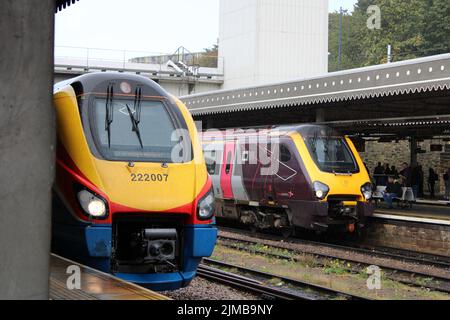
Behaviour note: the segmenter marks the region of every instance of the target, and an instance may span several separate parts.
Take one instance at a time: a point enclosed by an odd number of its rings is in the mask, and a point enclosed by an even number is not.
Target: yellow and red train
[[[218,232],[214,226],[214,199],[211,180],[207,172],[195,125],[187,109],[181,102],[164,91],[158,84],[141,76],[116,73],[95,73],[81,76],[55,85],[54,98],[58,130],[58,137],[52,237],[53,251],[128,280],[157,290],[174,289],[185,286],[192,280],[202,257],[211,256]]]

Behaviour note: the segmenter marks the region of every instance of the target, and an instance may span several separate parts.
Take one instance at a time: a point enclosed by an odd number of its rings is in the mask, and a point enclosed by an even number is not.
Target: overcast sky
[[[56,46],[66,46],[138,51],[149,53],[172,53],[181,45],[194,52],[211,46],[217,42],[219,25],[219,0],[81,0],[67,10],[63,10],[56,15]],[[340,6],[351,10],[356,0],[330,0],[330,11],[339,10]]]

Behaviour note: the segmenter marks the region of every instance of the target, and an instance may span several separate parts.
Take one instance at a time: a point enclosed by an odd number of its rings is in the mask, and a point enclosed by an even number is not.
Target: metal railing
[[[55,65],[72,65],[86,69],[96,68],[97,69],[105,68],[114,69],[140,69],[147,70],[149,69],[162,72],[167,71],[167,65],[169,61],[176,63],[180,62],[191,70],[196,70],[195,74],[206,74],[223,75],[223,58],[202,53],[193,53],[187,52],[183,55],[137,51],[79,47],[63,46],[55,46]],[[177,72],[177,69],[173,71]]]

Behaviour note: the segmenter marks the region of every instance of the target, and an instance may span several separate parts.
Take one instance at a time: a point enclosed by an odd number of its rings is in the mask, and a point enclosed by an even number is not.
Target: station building
[[[222,89],[240,88],[248,86],[259,85],[302,77],[309,77],[324,74],[328,71],[328,0],[225,0],[220,0],[219,56],[225,60],[224,71],[224,82]]]

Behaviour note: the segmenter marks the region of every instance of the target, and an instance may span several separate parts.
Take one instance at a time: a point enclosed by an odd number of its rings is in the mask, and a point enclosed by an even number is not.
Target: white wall
[[[178,82],[172,81],[174,82],[164,81],[160,81],[159,84],[164,89],[171,94],[177,97],[188,95],[188,87],[187,83]]]
[[[224,89],[258,85],[274,82],[319,75],[327,72],[328,66],[328,0],[220,0],[220,19],[219,56],[223,57],[225,65],[224,71],[225,77]]]
[[[176,97],[185,96],[189,94],[188,89],[189,91],[188,83],[186,82],[164,81],[160,81],[158,84],[171,94],[175,95]],[[191,94],[202,93],[212,91],[220,90],[222,84],[218,83],[196,82],[192,91]]]

